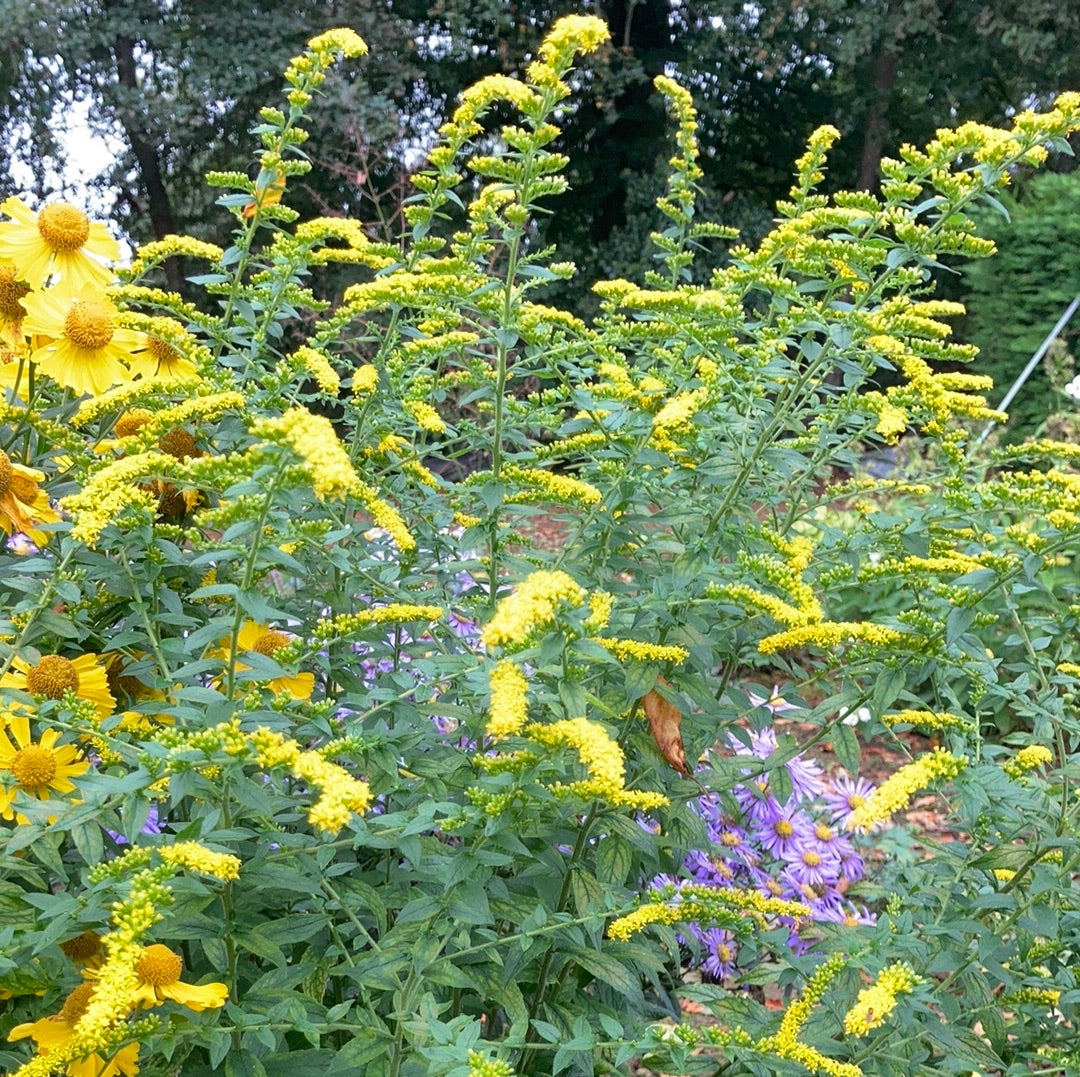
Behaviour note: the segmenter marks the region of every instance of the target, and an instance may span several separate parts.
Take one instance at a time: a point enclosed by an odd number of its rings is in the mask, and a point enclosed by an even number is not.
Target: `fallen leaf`
[[[680,729],[681,712],[653,688],[643,698],[643,707],[648,720],[653,737],[661,753],[670,766],[684,776],[688,777],[691,772],[686,755]],[[667,682],[659,678],[657,682],[667,687]]]

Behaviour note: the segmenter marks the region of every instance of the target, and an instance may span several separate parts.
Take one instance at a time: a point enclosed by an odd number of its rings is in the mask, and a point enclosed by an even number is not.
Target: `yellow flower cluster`
[[[1015,779],[1020,777],[1025,773],[1042,766],[1051,764],[1053,760],[1053,753],[1047,746],[1034,744],[1023,747],[1012,759],[1002,764],[1002,769],[1011,777]]]
[[[683,663],[689,656],[689,652],[681,646],[655,644],[632,640],[612,638],[597,638],[593,641],[602,646],[622,662],[633,660],[645,662],[664,662]]]
[[[587,593],[565,572],[541,570],[529,575],[515,587],[511,593],[500,600],[492,618],[481,632],[481,639],[485,647],[524,645],[533,633],[552,624],[558,607],[562,603],[582,604]]]
[[[352,388],[353,394],[361,398],[373,394],[378,385],[378,369],[370,364],[364,364],[354,371],[352,379]]]
[[[590,630],[600,631],[608,625],[613,611],[614,603],[614,596],[607,592],[599,591],[592,593],[589,597],[589,606],[590,612],[584,623],[586,628]]]
[[[183,841],[161,847],[158,851],[160,857],[166,864],[185,867],[191,870],[225,881],[235,880],[239,878],[241,862],[236,856],[212,851],[195,841]]]
[[[607,21],[594,16],[566,15],[556,21],[542,43],[539,54],[542,61],[550,64],[562,61],[564,55],[568,60],[574,53],[589,54],[611,39]]]
[[[375,606],[352,614],[339,614],[332,618],[322,618],[316,625],[313,635],[316,642],[323,642],[359,631],[372,624],[398,623],[409,621],[437,621],[443,617],[444,611],[442,607],[431,605],[417,605],[405,603],[389,603],[381,606]]]
[[[480,79],[469,87],[462,93],[460,102],[452,117],[452,124],[461,125],[471,122],[488,107],[498,101],[507,101],[513,104],[526,115],[538,113],[540,106],[540,97],[522,81],[500,74],[492,74]]]
[[[304,750],[294,741],[264,727],[259,727],[249,738],[257,762],[264,767],[288,766],[296,777],[317,787],[320,795],[308,810],[308,819],[313,827],[335,835],[347,824],[353,813],[364,812],[370,804],[371,794],[367,784],[354,778],[342,767],[327,760],[317,751]]]
[[[761,654],[769,654],[786,649],[792,649],[808,645],[815,645],[825,649],[833,648],[842,643],[868,643],[874,646],[885,646],[905,640],[905,634],[895,629],[869,622],[823,622],[796,627],[767,637],[760,641],[758,648]]]
[[[404,409],[417,423],[422,429],[431,433],[442,434],[446,432],[446,424],[435,408],[424,400],[405,400],[403,404]]]
[[[312,413],[302,406],[295,406],[278,418],[258,418],[252,424],[252,431],[255,435],[287,446],[302,460],[316,496],[320,500],[343,498],[354,491],[359,484],[358,476],[329,419]]]
[[[796,1061],[812,1071],[820,1071],[831,1077],[862,1077],[862,1071],[858,1066],[848,1063],[841,1063],[827,1057],[798,1039],[813,1009],[821,999],[831,981],[846,963],[846,957],[838,954],[829,958],[814,971],[800,997],[789,1005],[781,1021],[780,1027],[774,1036],[760,1040],[756,1046],[767,1053],[773,1053],[782,1058]]]
[[[1076,677],[1080,677],[1080,664],[1069,662],[1061,662],[1056,667],[1056,671],[1063,674]]]
[[[298,348],[293,357],[301,368],[307,370],[315,380],[320,389],[326,393],[335,394],[340,390],[340,377],[331,365],[326,355],[317,349],[305,345]]]
[[[577,752],[582,764],[589,773],[589,793],[610,801],[617,801],[625,789],[624,758],[622,750],[601,725],[583,717],[544,723],[533,723],[524,728],[524,733],[535,742],[549,748],[564,746],[571,747]]]
[[[845,1015],[843,1023],[845,1033],[849,1035],[865,1035],[875,1028],[879,1027],[896,1007],[898,995],[911,992],[919,981],[914,972],[906,963],[897,962],[884,969],[874,983],[860,992],[855,1002]]]
[[[489,717],[486,730],[487,736],[494,741],[520,733],[527,719],[527,679],[517,663],[511,658],[505,658],[492,669],[489,675],[490,697]]]
[[[665,434],[669,436],[673,434],[687,431],[695,414],[704,406],[709,396],[709,390],[705,386],[693,390],[676,394],[663,405],[653,418],[652,423],[654,434]]]
[[[402,552],[415,550],[416,542],[397,510],[379,497],[376,490],[365,483],[358,482],[352,492],[363,502],[375,525],[388,533]]]
[[[966,764],[966,760],[938,747],[899,769],[874,790],[864,803],[855,808],[844,823],[847,830],[865,830],[889,819],[894,813],[905,809],[914,795],[935,781],[955,778]]]
[[[676,923],[685,918],[686,910],[676,905],[669,905],[663,901],[643,905],[629,913],[612,921],[607,930],[608,937],[620,941],[627,941],[635,934],[650,924],[661,923],[668,925]]]
[[[465,1077],[515,1077],[513,1067],[507,1063],[494,1059],[489,1059],[478,1051],[468,1050],[467,1059],[469,1067]]]
[[[525,468],[514,465],[504,466],[502,473],[507,479],[525,484],[529,487],[505,498],[507,503],[526,503],[541,500],[551,500],[571,504],[591,505],[600,503],[602,497],[601,492],[590,484],[567,475],[559,475],[539,468]]]
[[[154,451],[122,458],[111,463],[94,474],[81,491],[63,499],[61,503],[75,517],[71,537],[92,548],[97,544],[104,529],[126,510],[136,507],[152,514],[156,509],[158,497],[134,484],[136,479],[144,479],[149,476],[168,476],[177,463],[167,454]]]
[[[168,235],[159,240],[153,241],[139,246],[130,266],[126,269],[124,276],[129,279],[137,277],[150,268],[170,257],[179,256],[198,258],[217,264],[223,256],[223,249],[212,243],[202,241],[190,236]]]
[[[908,724],[924,729],[936,730],[957,729],[963,731],[972,731],[974,727],[973,723],[967,718],[947,712],[934,712],[923,710],[906,709],[898,712],[882,715],[882,722],[889,727],[901,724]]]

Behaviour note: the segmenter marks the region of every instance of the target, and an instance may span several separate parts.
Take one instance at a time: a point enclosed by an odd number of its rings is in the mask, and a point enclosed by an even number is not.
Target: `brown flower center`
[[[89,237],[89,220],[82,211],[66,202],[58,201],[45,206],[39,212],[37,218],[37,228],[42,239],[54,252],[73,252],[79,250],[86,242]]]
[[[272,657],[275,653],[289,642],[288,637],[283,633],[273,630],[269,630],[257,638],[250,649],[267,657]]]
[[[30,286],[26,283],[15,279],[16,270],[14,266],[6,265],[0,265],[0,319],[17,322],[24,317],[25,311],[18,301],[30,292]]]
[[[84,983],[77,986],[70,992],[57,1016],[70,1026],[74,1026],[85,1012],[94,993],[94,983]]]
[[[183,966],[181,957],[162,944],[153,944],[145,948],[135,967],[135,971],[140,984],[155,987],[168,987],[179,981]]]
[[[77,300],[72,306],[65,319],[64,326],[64,333],[71,342],[81,349],[93,351],[104,348],[112,339],[114,332],[113,310],[109,304],[100,300]]]
[[[136,408],[123,412],[118,418],[114,426],[114,433],[120,438],[131,436],[138,432],[152,417],[152,413],[146,409]]]
[[[182,358],[179,351],[169,343],[159,338],[151,336],[148,341],[148,351],[150,355],[157,363],[159,368],[163,367],[167,370]]]
[[[198,454],[195,438],[190,432],[182,428],[176,428],[164,434],[159,443],[159,448],[164,452],[180,460],[185,460]]]
[[[8,484],[9,491],[20,501],[27,505],[31,505],[36,501],[38,494],[38,485],[33,479],[13,472]]]
[[[10,764],[11,773],[25,791],[33,793],[49,784],[56,775],[57,769],[56,760],[52,752],[37,745],[31,744],[15,753]]]
[[[77,691],[80,683],[78,674],[73,665],[69,660],[60,656],[43,656],[37,666],[32,667],[27,674],[27,689],[32,695],[57,700],[61,698],[67,690]]]
[[[4,450],[0,450],[0,496],[9,491],[14,473],[10,458]]]
[[[101,952],[101,936],[93,930],[86,930],[82,934],[59,944],[60,948],[65,955],[74,961],[84,962],[94,957]]]

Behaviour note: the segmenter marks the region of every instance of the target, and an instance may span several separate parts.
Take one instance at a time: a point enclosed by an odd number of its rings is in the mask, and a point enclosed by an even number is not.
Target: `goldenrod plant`
[[[284,101],[263,110],[255,172],[210,175],[234,228],[221,246],[177,235],[142,247],[123,265],[110,230],[67,201],[0,203],[0,839],[0,1068],[16,1075],[489,1075],[624,1072],[634,1057],[661,1071],[858,1074],[1065,1072],[1076,1052],[1077,616],[1076,584],[1045,586],[1080,542],[1077,448],[1043,440],[980,458],[971,433],[994,414],[972,349],[950,336],[959,305],[933,297],[937,270],[956,258],[990,255],[967,212],[1080,128],[1080,94],[998,130],[966,123],[885,161],[881,192],[818,193],[836,130],[814,133],[771,233],[753,250],[696,213],[699,146],[692,98],[673,77],[656,79],[676,125],[664,230],[639,278],[598,283],[599,316],[588,324],[545,301],[545,287],[576,272],[536,240],[538,215],[557,212],[568,162],[557,146],[578,59],[607,46],[603,20],[579,15],[558,20],[522,77],[490,76],[465,91],[416,177],[401,244],[378,243],[360,220],[298,220],[289,196],[306,171],[304,118],[336,63],[361,62],[367,46],[348,29],[318,35],[287,69]],[[921,857],[901,842],[903,811],[926,797],[958,836]],[[861,744],[871,738],[906,753],[911,729],[934,737],[874,791],[858,776]],[[860,461],[899,440],[902,464],[885,478],[870,478]],[[164,260],[181,258],[191,291],[162,288]],[[534,540],[538,513],[561,526],[557,548]],[[327,297],[322,267],[353,275],[342,295]],[[697,1000],[709,1020],[684,1024],[678,998]],[[827,743],[848,773],[826,772],[814,753]],[[726,236],[731,255],[709,271],[703,261]],[[1002,712],[1020,719],[1009,738],[992,733]]]

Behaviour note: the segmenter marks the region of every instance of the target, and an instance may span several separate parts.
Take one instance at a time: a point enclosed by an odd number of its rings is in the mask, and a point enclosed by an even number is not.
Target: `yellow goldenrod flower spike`
[[[938,747],[899,769],[874,790],[864,803],[855,808],[847,818],[844,826],[849,830],[865,830],[877,824],[888,820],[895,812],[905,810],[913,796],[936,780],[948,780],[957,776],[966,764],[966,760]]]
[[[494,615],[482,631],[481,638],[486,648],[524,644],[532,633],[553,623],[558,606],[563,603],[582,604],[587,593],[565,572],[541,570],[529,575],[498,603]]]
[[[898,995],[911,992],[919,980],[911,968],[903,963],[894,963],[882,971],[874,983],[860,992],[853,1006],[849,1009],[844,1018],[844,1030],[847,1035],[865,1035],[882,1024],[897,1005]]]

